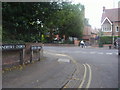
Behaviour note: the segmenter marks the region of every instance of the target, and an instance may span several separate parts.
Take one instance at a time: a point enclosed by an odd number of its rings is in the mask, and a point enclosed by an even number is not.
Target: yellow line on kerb
[[[82,87],[85,81],[86,77],[87,69],[85,64],[83,64],[83,65],[85,69],[83,79],[79,87],[79,88],[83,88]]]
[[[89,88],[91,83],[92,77],[92,73],[91,68],[89,64],[85,64],[88,66],[89,70],[89,78],[86,88]]]

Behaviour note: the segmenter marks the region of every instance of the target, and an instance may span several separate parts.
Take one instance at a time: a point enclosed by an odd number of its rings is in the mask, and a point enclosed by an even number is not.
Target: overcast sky
[[[120,0],[74,0],[74,2],[77,2],[83,4],[85,7],[85,17],[89,19],[89,22],[92,26],[93,28],[97,27],[95,28],[100,28],[100,24],[103,8],[104,5],[106,8],[106,9],[117,8],[118,6],[118,1],[120,1]]]

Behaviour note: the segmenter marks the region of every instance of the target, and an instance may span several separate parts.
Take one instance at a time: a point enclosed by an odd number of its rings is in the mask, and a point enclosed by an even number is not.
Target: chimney
[[[103,6],[103,13],[105,13],[105,6]]]

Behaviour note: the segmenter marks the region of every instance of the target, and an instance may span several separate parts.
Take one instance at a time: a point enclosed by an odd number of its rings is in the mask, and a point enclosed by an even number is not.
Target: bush
[[[5,40],[1,42],[4,44],[24,44],[25,42],[21,40]]]
[[[102,36],[104,37],[100,37],[100,41],[99,42],[103,44],[111,44],[112,42],[112,37],[110,36]]]
[[[99,47],[103,47],[103,43],[99,43]]]
[[[111,36],[102,36],[101,38],[100,36],[99,43],[106,44],[112,44],[113,37]],[[120,36],[114,36],[115,41],[118,37],[120,37]]]

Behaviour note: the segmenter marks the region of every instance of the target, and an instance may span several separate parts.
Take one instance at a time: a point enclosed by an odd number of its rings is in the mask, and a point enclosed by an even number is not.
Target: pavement
[[[2,87],[5,88],[62,88],[66,85],[68,84],[68,83],[72,78],[75,72],[77,73],[76,74],[81,72],[79,71],[76,72],[76,66],[75,63],[73,63],[71,59],[63,55],[59,54],[53,54],[46,51],[45,53],[44,51],[44,58],[40,61],[35,61],[31,64],[9,68],[3,71],[2,76]]]

